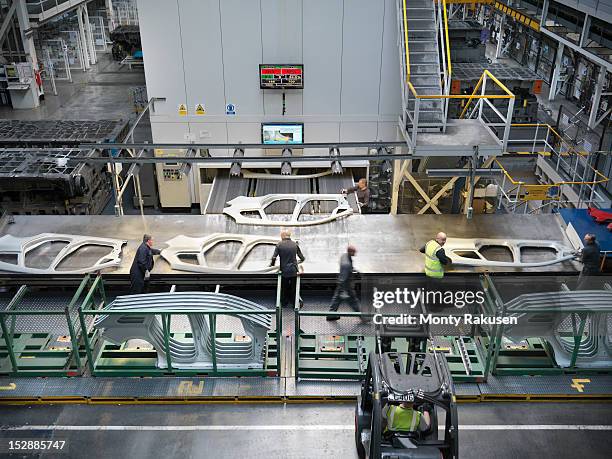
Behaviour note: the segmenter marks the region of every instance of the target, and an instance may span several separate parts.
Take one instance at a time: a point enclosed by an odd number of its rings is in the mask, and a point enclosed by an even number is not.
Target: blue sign
[[[236,108],[234,104],[230,103],[229,102],[226,106],[226,115],[235,115],[236,113]]]

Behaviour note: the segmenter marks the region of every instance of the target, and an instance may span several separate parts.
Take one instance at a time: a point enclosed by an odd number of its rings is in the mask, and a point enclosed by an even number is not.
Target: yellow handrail
[[[409,56],[408,33],[407,10],[406,0],[403,0],[403,9],[404,31],[405,47],[406,69],[406,74],[407,82],[410,83],[410,69]]]
[[[448,22],[446,4],[446,0],[443,0],[443,11],[445,31],[446,52],[447,56],[448,68],[448,77],[450,78],[452,71],[450,53],[449,35],[448,28]]]
[[[483,71],[483,73],[480,78],[472,93],[469,97],[468,103],[466,104],[459,117],[459,119],[462,119],[466,111],[470,104],[472,99],[476,97],[475,95],[484,80],[485,73]]]
[[[553,127],[546,123],[515,123],[511,126],[526,127],[546,127],[547,130],[551,132],[563,143],[569,148],[568,154],[574,154],[580,156],[588,155],[588,153],[576,151],[570,144],[565,141]],[[600,180],[584,182],[585,181],[563,181],[552,184],[549,186],[570,185],[594,185],[608,182],[610,179],[602,173],[589,164],[586,165],[593,171],[595,175],[601,177]],[[528,186],[530,186],[521,181],[515,181],[496,158],[497,163],[511,183],[515,185],[519,184]],[[533,152],[539,155],[545,152]]]

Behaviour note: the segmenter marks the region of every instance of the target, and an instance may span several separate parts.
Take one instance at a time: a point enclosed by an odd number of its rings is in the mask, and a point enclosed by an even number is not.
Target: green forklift
[[[435,459],[458,459],[458,425],[456,405],[452,380],[446,361],[441,353],[436,352],[370,352],[368,366],[355,412],[355,437],[359,459]],[[390,405],[399,405],[409,403],[414,409],[427,414],[430,421],[426,429],[417,429],[413,431],[391,431],[385,428],[384,412]]]

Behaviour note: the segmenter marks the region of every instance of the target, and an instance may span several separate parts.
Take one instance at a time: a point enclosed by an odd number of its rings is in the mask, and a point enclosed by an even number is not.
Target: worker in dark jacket
[[[148,281],[149,275],[154,265],[153,255],[159,255],[161,251],[153,248],[153,239],[151,235],[145,234],[143,237],[143,241],[137,250],[130,270],[131,288],[131,294],[138,294],[145,293],[146,289],[146,282]]]
[[[306,260],[298,244],[291,239],[291,232],[288,230],[281,230],[281,240],[276,247],[273,254],[270,266],[274,266],[277,257],[280,257],[281,287],[281,307],[293,307],[296,293],[296,281],[298,272],[302,270],[299,264]],[[299,263],[296,259],[299,258]]]
[[[596,236],[588,232],[584,237],[584,247],[578,254],[583,265],[578,282],[577,290],[588,289],[592,287],[589,276],[598,274],[600,271],[600,247],[596,240]]]
[[[361,213],[364,214],[369,212],[370,191],[367,185],[367,181],[365,178],[361,178],[358,182],[356,186],[341,190],[343,194],[346,194],[355,192],[357,196],[357,202],[359,206]]]
[[[355,291],[353,283],[353,278],[355,273],[352,260],[356,253],[356,247],[349,245],[346,252],[340,257],[340,270],[338,275],[336,288],[331,301],[330,312],[337,312],[341,302],[345,298],[352,309],[357,312],[360,312],[360,306]],[[329,321],[338,320],[340,316],[330,315],[325,318]]]

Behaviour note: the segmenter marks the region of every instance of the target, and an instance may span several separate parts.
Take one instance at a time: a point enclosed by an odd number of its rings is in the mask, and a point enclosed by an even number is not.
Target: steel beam
[[[589,116],[588,125],[589,128],[594,129],[597,125],[597,115],[599,111],[600,104],[607,71],[602,65],[599,69],[599,72],[596,85],[595,90],[591,104],[591,108]]]
[[[558,47],[556,53],[555,62],[552,75],[548,99],[550,101],[554,100],[557,94],[557,85],[558,85],[561,68],[561,64],[564,51],[565,44],[559,41]]]

